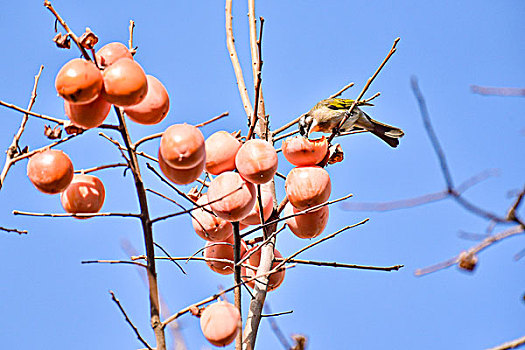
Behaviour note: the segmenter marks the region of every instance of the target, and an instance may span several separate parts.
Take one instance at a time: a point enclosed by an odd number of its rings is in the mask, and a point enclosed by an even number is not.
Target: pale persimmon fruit
[[[172,125],[165,130],[160,141],[160,152],[165,162],[172,167],[178,169],[186,169],[195,167],[198,163],[205,162],[205,155],[206,157],[204,137],[199,129],[192,125],[184,123],[185,124],[176,124]]]
[[[61,194],[61,203],[66,212],[75,214],[84,213],[94,213],[99,212],[103,205],[105,198],[105,189],[101,180],[95,176],[84,174],[75,174],[70,184]],[[88,217],[78,217],[80,220]]]
[[[76,58],[68,62],[61,68],[56,77],[55,82],[56,89],[59,95],[71,103],[83,104],[92,102],[100,95],[103,84],[103,75],[93,62],[78,58]]]
[[[147,83],[148,89],[145,98],[137,104],[123,108],[125,112],[131,120],[137,123],[145,125],[151,125],[159,123],[166,117],[169,110],[170,105],[168,92],[162,83],[158,79],[151,75],[147,75]]]
[[[282,145],[282,151],[285,158],[292,164],[296,166],[302,166],[315,165],[323,160],[328,150],[328,142],[324,136],[319,139],[314,140],[310,140],[301,136],[294,136],[296,137],[287,138]]]
[[[233,228],[232,223],[213,214],[209,205],[206,205],[205,207],[193,210],[192,213],[192,225],[196,233],[202,238],[208,241],[223,241],[229,238],[233,233]],[[208,203],[208,199],[206,193],[197,200],[197,205],[204,205]]]
[[[235,158],[240,147],[241,147],[241,143],[236,138],[226,131],[218,131],[207,138],[205,142],[206,158],[206,170],[213,175],[218,175],[223,172],[227,171],[231,171],[235,169]]]
[[[103,79],[104,87],[102,94],[107,101],[118,106],[127,106],[136,105],[144,99],[148,90],[148,85],[146,75],[140,65],[134,60],[125,57],[118,60],[106,68],[103,73]]]
[[[38,153],[30,157],[27,167],[27,174],[30,180],[37,189],[44,193],[51,194],[59,193],[66,189],[73,179],[74,171],[73,165],[69,157],[64,152],[57,150],[50,149],[39,153]]]
[[[256,200],[256,190],[253,184],[243,179],[238,173],[232,172],[224,172],[211,181],[207,194],[213,212],[223,219],[230,221],[239,221],[245,218],[253,208]]]
[[[201,329],[206,339],[212,344],[219,347],[223,347],[233,342],[237,334],[240,330],[242,326],[241,321],[241,316],[239,310],[232,304],[226,301],[219,301],[206,307],[202,313],[200,320]]]
[[[262,184],[270,181],[277,171],[278,163],[278,158],[275,148],[267,141],[259,139],[251,139],[244,143],[237,153],[235,160],[236,167],[242,177],[251,182],[257,184]]]
[[[96,56],[97,63],[102,67],[106,67],[109,66],[121,58],[127,58],[132,59],[133,57],[131,53],[127,47],[123,44],[119,42],[112,42],[105,45],[97,51]]]
[[[112,105],[108,102],[101,95],[92,102],[84,104],[73,104],[64,99],[64,107],[65,113],[73,124],[86,129],[95,128],[102,124],[108,115]]]
[[[288,175],[285,182],[285,190],[289,201],[297,209],[302,210],[321,204],[327,201],[331,192],[331,181],[327,171],[321,167],[315,166],[294,167]]]
[[[285,274],[285,268],[271,274],[268,280],[268,286],[267,291],[271,291],[274,290],[280,286],[284,280]],[[253,250],[259,249],[248,258],[249,265],[253,267],[258,267],[260,263],[261,251],[257,246],[253,246],[247,253]],[[256,275],[256,271],[252,269],[243,266],[241,269],[241,275],[244,281],[248,280]],[[283,258],[280,252],[276,249],[274,249],[274,257],[278,259],[282,259]],[[246,283],[249,287],[254,288],[255,286],[255,279]],[[272,269],[276,267],[281,262],[275,261],[272,264]]]
[[[329,209],[327,205],[320,208],[320,209],[306,213],[286,219],[286,223],[289,229],[298,237],[304,239],[314,238],[320,235],[324,230],[328,221],[329,215]],[[289,202],[282,213],[285,217],[300,212],[300,210],[296,209]]]
[[[217,242],[207,242],[205,246],[204,253],[204,258],[219,259],[228,260],[232,263],[227,262],[217,261],[206,261],[207,265],[214,271],[220,274],[224,275],[228,275],[234,273],[234,268],[233,264],[234,260],[234,238],[232,234],[228,238],[223,241]],[[240,256],[242,257],[246,252],[247,248],[245,242],[241,240]]]
[[[269,183],[261,185],[261,199],[263,210],[263,215],[265,222],[269,218],[273,210],[273,199],[274,197]],[[245,218],[239,222],[246,225],[257,225],[261,224],[260,215],[260,211],[257,198],[253,208],[250,212]]]
[[[202,161],[193,167],[185,169],[179,169],[171,167],[163,158],[159,150],[158,154],[158,158],[159,166],[162,172],[168,179],[174,183],[179,185],[183,185],[191,183],[195,181],[202,173],[206,162]]]

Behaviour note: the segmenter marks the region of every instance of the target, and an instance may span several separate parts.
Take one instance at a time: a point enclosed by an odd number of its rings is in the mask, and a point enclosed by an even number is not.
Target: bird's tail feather
[[[370,118],[373,125],[374,125],[374,129],[369,131],[375,135],[382,139],[385,142],[392,147],[397,147],[399,143],[398,139],[402,137],[404,133],[401,129],[387,124],[382,123]]]

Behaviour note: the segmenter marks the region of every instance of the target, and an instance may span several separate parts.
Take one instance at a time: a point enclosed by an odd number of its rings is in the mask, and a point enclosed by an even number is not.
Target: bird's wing
[[[334,99],[328,100],[327,103],[327,107],[334,110],[342,110],[349,109],[354,102],[355,101],[351,99],[347,99],[335,98]],[[357,106],[372,106],[374,105],[366,102],[362,102],[357,104],[359,105]]]
[[[327,107],[334,110],[340,110],[349,109],[354,102],[354,100],[349,99],[345,99],[335,98],[334,99],[328,100],[327,103]]]

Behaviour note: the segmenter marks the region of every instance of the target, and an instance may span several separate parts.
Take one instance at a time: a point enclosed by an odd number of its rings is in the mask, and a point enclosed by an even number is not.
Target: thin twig
[[[291,346],[287,338],[283,333],[276,321],[273,317],[268,318],[268,319],[272,330],[285,350],[290,350]],[[269,303],[266,302],[264,306],[264,310],[269,314],[273,314],[272,313]]]
[[[86,169],[76,170],[75,169],[75,173],[85,174],[111,168],[120,167],[128,167],[128,164],[124,163],[113,163],[115,164],[110,164],[99,166],[94,167]]]
[[[129,29],[129,38],[128,42],[129,48],[128,48],[132,56],[134,56],[136,52],[136,48],[133,46],[133,42],[134,32],[135,22],[132,20],[130,20]]]
[[[514,349],[522,346],[525,345],[525,336],[522,337],[511,341],[510,341],[495,347],[486,350],[503,350]]]
[[[81,264],[127,264],[139,266],[147,269],[147,265],[135,261],[115,260],[87,260],[85,261],[81,261]]]
[[[168,253],[166,249],[165,249],[159,244],[155,242],[154,241],[154,245],[160,249],[165,253],[168,258],[171,258],[171,255]],[[180,264],[178,264],[178,262],[172,259],[170,259],[181,271],[182,273],[186,275],[187,274]]]
[[[20,235],[22,234],[26,234],[29,232],[25,230],[12,229],[12,228],[1,227],[0,225],[0,229],[1,231],[17,233]]]
[[[80,218],[103,217],[131,217],[140,218],[141,214],[129,213],[116,213],[112,212],[102,213],[47,213],[38,213],[13,210],[12,213],[14,215],[19,215],[41,217],[73,217]]]
[[[65,21],[56,11],[49,0],[45,0],[44,2],[44,6],[53,14],[58,21],[67,32],[69,36],[75,43],[86,60],[91,61],[91,58],[88,53],[81,44],[80,45],[79,39],[75,34],[69,27]]]
[[[355,83],[351,82],[335,93],[328,97],[329,99],[338,97],[339,96],[343,93],[350,88],[354,86],[354,84]]]
[[[20,154],[19,149],[19,141],[25,129],[26,124],[29,118],[28,114],[25,114],[22,120],[19,128],[6,152],[7,154],[3,169],[0,175],[0,190],[2,187],[10,167],[14,164],[11,160]],[[37,74],[34,78],[34,83],[29,103],[27,109],[29,111],[31,110],[36,100],[37,94],[37,89],[38,83],[44,67],[42,64]]]
[[[422,269],[418,269],[414,272],[415,276],[421,276],[438,271],[443,269],[457,264],[461,262],[461,257],[474,257],[478,254],[483,250],[494,244],[503,240],[510,237],[522,234],[525,232],[525,228],[519,224],[497,234],[493,235],[486,238],[480,243],[461,253],[456,256],[445,261]]]
[[[364,224],[369,221],[369,217],[355,224],[346,226],[333,233],[306,246],[300,249],[279,263],[274,269],[278,269],[282,267],[283,266],[296,256],[309,249],[327,240],[331,239],[335,237],[341,233],[347,230]]]
[[[383,267],[381,266],[376,266],[362,265],[350,264],[335,262],[330,262],[318,261],[295,259],[289,259],[288,262],[293,263],[310,265],[321,266],[325,266],[337,268],[364,269],[363,270],[389,271],[397,271],[405,265],[396,265]],[[277,258],[275,260],[279,262],[285,260]]]
[[[400,39],[399,37],[395,39],[393,44],[389,52],[385,58],[375,72],[367,81],[367,82],[354,102],[351,106],[347,111],[345,115],[340,122],[338,126],[334,129],[332,133],[328,139],[328,143],[331,143],[334,138],[338,133],[340,129],[346,121],[350,116],[353,110],[357,105],[379,73],[386,64],[390,58],[396,51],[396,46]]]
[[[125,311],[120,303],[120,302],[116,297],[113,291],[108,291],[111,295],[113,301],[115,302],[125,318],[126,321],[130,326],[136,335],[140,342],[146,346],[148,350],[153,350],[153,349],[140,334],[138,330],[134,324],[132,322]]]
[[[237,84],[243,105],[247,116],[253,115],[253,109],[249,98],[242,71],[239,61],[237,53],[235,48],[233,32],[232,21],[232,0],[226,0],[225,11],[225,22],[227,42],[227,46],[230,56],[231,61],[233,66],[236,78]]]
[[[525,96],[525,88],[498,87],[488,87],[475,85],[471,85],[471,91],[478,94],[482,95],[503,96],[517,96],[521,97]]]

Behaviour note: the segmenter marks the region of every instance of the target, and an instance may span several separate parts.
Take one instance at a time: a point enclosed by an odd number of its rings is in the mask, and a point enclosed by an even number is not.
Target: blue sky
[[[286,123],[353,80],[357,85],[343,96],[355,97],[389,50],[394,38],[401,37],[398,50],[369,90],[368,97],[379,90],[382,94],[366,112],[379,120],[401,127],[407,133],[395,151],[368,133],[342,139],[345,161],[328,168],[333,183],[332,199],[353,192],[353,201],[383,201],[407,198],[444,189],[444,181],[420,119],[418,107],[409,86],[410,76],[417,76],[456,184],[486,169],[498,168],[501,174],[469,190],[465,196],[485,208],[503,214],[512,201],[507,192],[523,187],[525,126],[523,98],[481,96],[470,93],[469,85],[524,87],[523,44],[525,5],[522,1],[351,1],[259,1],[256,14],[266,19],[263,38],[263,89],[272,129]],[[369,216],[370,222],[303,254],[306,259],[377,265],[405,264],[401,271],[389,273],[299,266],[289,271],[282,286],[267,297],[274,312],[294,310],[293,314],[276,319],[285,334],[300,333],[308,335],[311,349],[482,349],[522,336],[525,318],[523,261],[514,262],[512,256],[525,247],[524,236],[512,238],[483,252],[475,274],[467,274],[452,268],[419,279],[413,276],[414,270],[448,258],[477,243],[458,238],[458,230],[482,233],[489,224],[448,200],[411,209],[381,213],[344,211],[340,206],[332,207],[325,235]],[[62,212],[58,196],[41,195],[27,179],[24,161],[11,169],[0,195],[0,225],[29,230],[27,237],[0,233],[3,281],[0,285],[0,336],[4,348],[31,349],[133,349],[141,346],[107,293],[112,289],[144,336],[153,342],[149,321],[147,291],[133,266],[81,265],[79,261],[94,259],[126,259],[120,240],[127,239],[141,252],[143,248],[140,225],[135,219],[95,219],[87,220],[14,217],[12,209],[40,212]],[[129,19],[135,20],[136,61],[165,84],[171,97],[171,112],[161,124],[147,127],[129,123],[133,140],[163,130],[173,123],[199,123],[227,110],[231,116],[202,129],[206,137],[218,130],[246,130],[246,121],[226,48],[224,28],[224,1],[92,1],[53,1],[54,5],[78,35],[88,26],[98,35],[102,44],[113,41],[127,42]],[[54,76],[65,62],[79,56],[77,51],[57,50],[52,42],[54,17],[38,2],[5,2],[0,13],[2,40],[0,99],[26,107],[36,72],[44,64],[34,111],[63,118],[63,106],[54,89]],[[172,313],[231,284],[231,278],[212,273],[205,265],[197,262],[186,265],[187,277],[170,263],[158,262],[160,290]],[[78,169],[120,161],[119,151],[92,131],[62,147]],[[188,256],[205,244],[192,230],[188,216],[155,224],[155,239],[174,256]],[[105,211],[136,211],[137,203],[132,178],[115,169],[98,173],[106,187]],[[247,84],[252,87],[245,2],[234,2],[234,33]],[[189,349],[209,349],[195,317],[185,316],[179,320]],[[1,108],[0,149],[8,148],[22,115]],[[42,136],[43,122],[31,119],[21,143],[35,149],[49,142]],[[279,237],[277,247],[285,257],[307,243],[284,231]],[[262,322],[257,345],[262,349],[281,348],[266,319]],[[169,195],[175,195],[142,166],[146,185]],[[153,216],[173,212],[173,206],[151,196]],[[280,156],[280,172],[287,173],[292,167]],[[145,151],[156,154],[158,141],[143,146]],[[284,192],[284,182],[277,182],[280,200]]]

